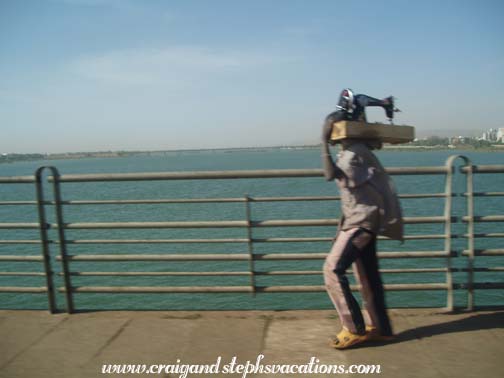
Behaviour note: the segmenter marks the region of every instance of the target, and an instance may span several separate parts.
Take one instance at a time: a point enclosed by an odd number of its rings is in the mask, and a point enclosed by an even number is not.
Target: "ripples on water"
[[[213,151],[168,153],[162,156],[29,162],[0,165],[0,176],[33,174],[36,167],[47,164],[57,166],[62,174],[254,169],[320,168],[319,150],[236,151],[228,153]],[[84,199],[142,199],[237,197],[337,195],[336,185],[317,178],[289,179],[203,180],[106,183],[63,184],[62,191],[65,200]],[[262,294],[254,297],[249,294],[150,294],[76,294],[75,299],[77,308],[228,309],[332,308],[325,293],[288,293],[284,294]],[[65,222],[78,222],[245,220],[244,203],[217,204],[101,205],[65,206]],[[248,253],[246,243],[210,244],[144,244],[68,245],[70,254],[108,254],[131,253],[137,254],[202,253]],[[67,230],[67,239],[120,239],[247,238],[245,229],[196,229],[190,230],[161,229],[157,230]],[[248,271],[248,262],[131,262],[71,263],[73,271]],[[142,286],[249,285],[249,277],[91,277],[72,278],[73,285],[106,286],[119,285]],[[328,202],[252,203],[252,220],[339,218],[339,203]],[[441,166],[453,152],[393,152],[379,151],[379,157],[385,166]],[[445,305],[446,292],[387,292],[388,304],[396,307]],[[395,176],[394,180],[400,193],[442,193],[444,189],[444,176]],[[332,237],[335,232],[334,227],[283,227],[255,229],[252,237]],[[312,242],[308,243],[255,243],[254,253],[307,252],[327,252],[331,242]],[[422,216],[443,215],[443,199],[403,199],[402,204],[405,216]],[[1,308],[47,308],[45,296],[26,294],[0,294]],[[401,245],[393,240],[380,242],[380,251],[443,250],[444,240],[416,240]],[[0,206],[0,222],[38,222],[35,206]],[[322,285],[322,276],[287,276],[273,277],[261,276],[256,279],[256,285]],[[268,262],[256,261],[256,270],[321,270],[322,260],[293,262],[287,261]],[[444,262],[439,259],[382,259],[381,268],[442,267]],[[443,282],[445,278],[443,273],[424,273],[420,274],[384,274],[385,283],[416,282]],[[1,200],[33,200],[34,188],[30,185],[0,185]],[[478,175],[475,181],[475,191],[501,191],[504,186],[504,174],[496,175]],[[476,215],[503,214],[502,196],[488,199],[475,198]],[[43,277],[7,277],[0,277],[0,285],[44,286]],[[466,153],[475,164],[504,164],[504,153]],[[407,234],[443,234],[443,224],[407,225]],[[0,245],[0,254],[40,254],[39,247],[26,245]],[[0,230],[0,239],[37,239],[38,230]],[[502,291],[477,292],[477,304],[504,303]],[[41,265],[32,263],[3,263],[1,271],[40,271]],[[478,239],[476,248],[500,248],[500,239]],[[488,224],[476,226],[476,232],[502,232],[502,224]],[[503,258],[477,258],[482,266],[502,265]],[[476,278],[482,281],[499,281],[498,273],[477,273]],[[457,198],[454,203],[454,215],[462,215],[465,210],[464,198]],[[456,304],[465,305],[465,292],[456,292]],[[462,239],[453,241],[454,249],[461,250],[466,242]],[[455,273],[455,282],[465,282],[465,273]],[[464,188],[463,176],[456,177],[456,188]],[[464,225],[454,225],[454,232],[464,233]],[[464,267],[465,259],[457,258],[454,265]],[[60,295],[58,302],[63,308],[63,299]],[[55,261],[53,267],[59,272],[59,266]]]

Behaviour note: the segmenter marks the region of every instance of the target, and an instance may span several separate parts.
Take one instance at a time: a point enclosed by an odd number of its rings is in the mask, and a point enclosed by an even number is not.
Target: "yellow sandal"
[[[335,337],[330,340],[330,346],[336,349],[346,349],[352,346],[356,345],[365,341],[369,339],[368,333],[361,335],[355,334],[351,332],[344,327]]]
[[[366,335],[368,336],[368,340],[373,341],[380,341],[378,342],[387,341],[391,341],[395,339],[395,335],[382,335],[377,328],[372,326],[366,325]]]

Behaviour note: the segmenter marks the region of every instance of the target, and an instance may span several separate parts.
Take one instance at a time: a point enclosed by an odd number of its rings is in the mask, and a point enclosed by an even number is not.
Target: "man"
[[[386,310],[383,286],[379,272],[376,251],[376,236],[382,235],[399,240],[403,240],[403,226],[400,205],[392,182],[372,150],[382,147],[379,140],[353,139],[343,139],[336,163],[332,159],[329,147],[333,123],[344,119],[365,120],[365,106],[382,106],[391,119],[393,115],[394,107],[392,96],[381,101],[365,95],[354,96],[348,88],[341,93],[338,109],[327,117],[323,128],[322,139],[322,158],[325,178],[329,181],[334,179],[340,189],[342,216],[337,237],[324,265],[324,279],[327,291],[337,310],[343,329],[330,343],[334,348],[343,349],[371,339],[387,340],[394,336]],[[356,281],[361,283],[361,292],[366,312],[362,313],[358,303],[351,293],[346,271],[353,263]]]

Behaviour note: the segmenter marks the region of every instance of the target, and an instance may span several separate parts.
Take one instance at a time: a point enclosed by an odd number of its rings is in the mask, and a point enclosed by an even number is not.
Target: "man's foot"
[[[369,341],[376,341],[380,342],[391,341],[395,339],[395,335],[382,335],[376,327],[366,325],[366,334],[368,338]]]
[[[330,346],[336,349],[346,349],[363,342],[369,339],[368,333],[361,335],[355,334],[351,332],[344,327],[336,336],[332,338],[330,342]]]

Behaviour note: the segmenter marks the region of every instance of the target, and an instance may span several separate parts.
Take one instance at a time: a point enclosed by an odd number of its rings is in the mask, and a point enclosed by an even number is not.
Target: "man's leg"
[[[361,252],[353,242],[353,239],[358,238],[364,231],[360,229],[356,228],[346,231],[341,231],[338,236],[328,256],[324,265],[324,278],[327,291],[335,306],[340,318],[342,325],[352,333],[361,335],[365,334],[365,323],[358,303],[351,292],[349,282],[346,275],[346,271],[354,261],[360,258]]]
[[[376,253],[376,238],[373,234],[373,238],[364,249],[362,253],[362,258],[357,261],[354,269],[356,277],[361,284],[361,292],[363,300],[363,304],[366,310],[366,323],[371,326],[377,328],[382,336],[390,336],[393,334],[389,318],[387,314],[383,286],[380,274],[378,268],[378,261]]]

